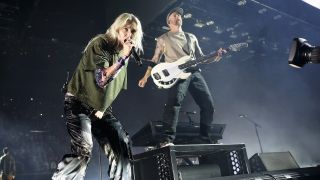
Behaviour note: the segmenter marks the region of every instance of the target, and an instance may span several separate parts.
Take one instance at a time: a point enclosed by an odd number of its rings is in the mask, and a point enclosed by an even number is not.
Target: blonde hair
[[[117,41],[118,33],[119,33],[119,29],[129,24],[130,26],[131,24],[134,30],[135,28],[135,33],[133,33],[132,38],[133,41],[135,45],[135,48],[140,51],[143,52],[142,41],[143,37],[143,33],[141,23],[139,19],[134,15],[130,13],[123,13],[116,18],[114,22],[106,32],[107,37],[108,37]]]
[[[132,25],[132,27],[135,31],[132,35],[132,41],[134,42],[136,50],[140,52],[143,52],[143,48],[142,44],[143,34],[141,23],[139,19],[134,15],[130,13],[121,13],[115,20],[112,25],[108,28],[103,36],[111,43],[116,47],[119,47],[120,43],[121,42],[118,42],[119,29],[127,25]],[[101,35],[97,35],[97,36],[90,40],[90,41],[84,51],[85,51],[90,43]]]

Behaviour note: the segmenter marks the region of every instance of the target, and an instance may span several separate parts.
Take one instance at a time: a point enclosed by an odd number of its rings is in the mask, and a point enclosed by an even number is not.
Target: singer
[[[138,50],[142,51],[142,42],[143,34],[140,21],[135,15],[127,13],[123,13],[115,19],[113,23],[107,30],[105,34],[98,35],[91,39],[83,51],[83,55],[67,86],[67,92],[65,96],[64,112],[65,112],[67,130],[71,138],[71,154],[66,154],[58,165],[56,172],[52,176],[52,180],[83,180],[85,175],[87,165],[91,157],[93,145],[92,136],[97,140],[102,150],[109,160],[109,174],[110,180],[129,180],[133,179],[131,162],[131,152],[129,136],[120,123],[113,115],[111,105],[121,90],[127,88],[127,69],[129,57],[134,46]]]
[[[171,146],[176,134],[176,129],[180,108],[188,90],[200,108],[200,129],[199,136],[193,142],[206,143],[213,143],[209,135],[210,126],[213,120],[213,111],[214,113],[213,99],[209,89],[205,81],[198,68],[188,69],[192,74],[188,79],[181,80],[168,91],[168,99],[164,110],[163,119],[163,126],[165,130],[157,146],[162,147],[170,145]],[[190,33],[187,33],[182,30],[182,24],[183,8],[178,7],[171,10],[167,15],[166,21],[170,30],[162,35],[158,38],[154,55],[151,61],[155,64],[159,62],[163,54],[165,56],[164,60],[169,63],[174,62],[180,58],[187,55],[198,57],[203,55],[201,48],[199,46],[196,36]],[[149,66],[143,78],[140,79],[138,85],[143,88],[146,84],[147,80],[151,73],[152,67]],[[216,62],[221,59],[222,49],[219,49],[218,54],[215,58]]]

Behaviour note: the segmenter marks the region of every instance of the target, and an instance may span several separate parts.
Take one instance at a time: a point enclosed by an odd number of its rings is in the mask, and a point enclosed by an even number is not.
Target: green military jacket
[[[102,88],[97,85],[95,79],[95,70],[98,68],[106,68],[113,65],[121,57],[122,57],[121,53],[114,50],[105,38],[104,35],[99,35],[91,40],[86,48],[80,61],[71,79],[68,84],[68,92],[74,95],[78,99],[83,102],[90,106],[96,110],[104,112],[112,103],[116,98],[120,91],[127,88],[127,69],[128,63],[125,64],[116,78],[108,84],[106,87]]]

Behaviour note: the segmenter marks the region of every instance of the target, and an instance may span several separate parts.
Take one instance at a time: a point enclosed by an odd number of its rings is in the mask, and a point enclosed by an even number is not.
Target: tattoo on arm
[[[161,57],[163,53],[163,48],[159,42],[157,42],[156,48],[154,54],[153,58],[152,56],[152,60],[154,63],[158,63],[159,62]]]
[[[95,70],[95,77],[96,83],[100,88],[104,88],[107,85],[114,79],[115,79],[121,70],[124,65],[125,65],[125,61],[129,59],[128,58],[126,59],[120,58],[115,64],[110,67],[106,68],[99,68]]]

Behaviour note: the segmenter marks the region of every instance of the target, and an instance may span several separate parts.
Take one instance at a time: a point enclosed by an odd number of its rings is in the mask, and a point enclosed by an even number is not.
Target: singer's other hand
[[[102,118],[104,113],[100,111],[97,111],[95,114],[96,118],[101,119]]]
[[[143,77],[143,78],[139,80],[138,85],[139,87],[144,88],[146,83],[147,83],[147,78]]]

